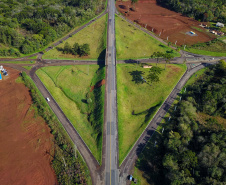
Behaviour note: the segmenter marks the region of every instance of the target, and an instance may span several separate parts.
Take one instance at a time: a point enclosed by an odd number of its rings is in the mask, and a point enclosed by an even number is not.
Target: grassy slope
[[[145,83],[143,84],[136,84],[132,81],[132,77],[129,72],[137,70],[146,72],[150,69],[144,69],[137,65],[129,64],[119,64],[117,67],[117,83],[118,111],[118,115],[119,149],[119,162],[121,163],[129,151],[148,123],[176,84],[186,69],[186,65],[167,65],[167,68],[162,73],[160,77],[160,82],[152,86]],[[164,69],[164,64],[159,64],[160,67]],[[137,115],[132,115],[133,110]]]
[[[150,57],[153,53],[158,51],[161,52],[171,51],[172,49],[153,38],[147,34],[141,31],[132,25],[121,18],[117,16],[116,17],[115,19],[116,23],[116,40],[117,58],[120,59],[125,59],[146,58],[150,58]],[[180,54],[174,50],[173,49],[173,54],[176,58],[176,56],[180,56]]]
[[[98,161],[101,162],[101,157],[102,135],[102,127],[100,125],[101,135],[99,136],[95,133],[90,123],[87,119],[87,114],[89,111],[89,105],[83,102],[86,98],[87,93],[91,94],[91,97],[94,103],[93,93],[90,93],[90,85],[94,85],[97,81],[101,80],[97,77],[96,73],[99,67],[100,66],[94,65],[90,66],[86,65],[80,66],[66,66],[46,67],[38,70],[37,74],[55,99],[81,136],[91,151]],[[101,92],[104,92],[104,86],[101,87]],[[104,98],[104,93],[102,93],[102,103]],[[103,117],[103,110],[100,111]]]
[[[106,31],[105,33],[106,28],[106,15],[96,21],[68,39],[63,43],[58,46],[59,47],[64,47],[64,45],[67,41],[72,47],[75,42],[82,44],[88,43],[90,46],[90,55],[85,57],[73,56],[75,55],[69,54],[63,54],[62,51],[59,51],[55,48],[49,51],[43,55],[44,60],[45,59],[93,59],[104,58],[104,56],[102,52],[104,52],[106,47],[105,41],[107,40],[105,39]]]
[[[226,56],[226,52],[215,52],[202,50],[190,48],[187,49],[186,47],[185,51],[186,51],[197,54],[211,56],[216,56],[221,57],[222,56]]]

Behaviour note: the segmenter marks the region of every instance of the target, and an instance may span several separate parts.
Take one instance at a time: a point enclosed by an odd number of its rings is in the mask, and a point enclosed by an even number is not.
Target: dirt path
[[[9,75],[8,77],[4,77],[2,81],[0,81],[0,104],[1,106],[0,117],[0,180],[1,184],[19,185],[24,184],[31,185],[52,185],[57,184],[55,174],[51,167],[50,162],[52,159],[45,153],[47,151],[53,154],[53,143],[52,141],[53,137],[50,133],[50,130],[42,118],[38,116],[34,118],[34,111],[31,107],[31,97],[27,88],[23,84],[15,83],[15,79],[19,76],[19,72],[10,68],[7,68]]]

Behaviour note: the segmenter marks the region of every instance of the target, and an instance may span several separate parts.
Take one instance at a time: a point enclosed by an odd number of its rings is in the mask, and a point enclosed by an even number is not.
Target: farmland
[[[155,0],[140,0],[133,7],[130,1],[116,1],[116,5],[119,11],[120,12],[125,15],[128,19],[136,22],[140,25],[144,27],[158,35],[163,39],[169,41],[178,45],[190,45],[194,44],[198,42],[207,42],[214,39],[215,36],[207,34],[204,28],[197,26],[201,23],[191,18],[183,16],[180,14],[162,7],[157,4]],[[195,32],[198,36],[191,36],[185,33],[191,31]],[[191,27],[198,27],[203,31],[199,31]],[[135,6],[135,11],[134,9]]]

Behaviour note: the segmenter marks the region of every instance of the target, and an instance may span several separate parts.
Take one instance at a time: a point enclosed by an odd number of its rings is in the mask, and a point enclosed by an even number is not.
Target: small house
[[[219,22],[218,23],[217,21],[216,26],[219,27],[223,28],[224,26],[224,24]]]

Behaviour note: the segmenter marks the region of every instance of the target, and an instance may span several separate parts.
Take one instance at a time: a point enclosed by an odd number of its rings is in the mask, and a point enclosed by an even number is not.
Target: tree
[[[164,58],[166,62],[165,65],[165,70],[166,68],[166,64],[171,62],[170,61],[172,58],[173,60],[173,55],[169,53],[165,53],[163,56],[163,58]]]
[[[77,55],[79,51],[80,46],[78,45],[80,44],[76,43],[73,45],[72,52],[72,54],[75,55]]]
[[[71,53],[72,49],[68,42],[66,42],[64,46],[63,52],[64,54],[68,54]]]
[[[147,76],[147,80],[152,83],[155,82],[159,82],[160,81],[159,78],[160,73],[161,75],[162,69],[156,66],[153,66],[150,70],[148,75]]]
[[[84,44],[80,46],[79,49],[79,53],[77,53],[81,56],[86,56],[90,54],[90,49],[89,44]]]
[[[151,56],[151,58],[156,58],[157,60],[157,62],[156,67],[159,61],[159,57],[160,58],[164,56],[164,53],[160,52],[154,52]]]

